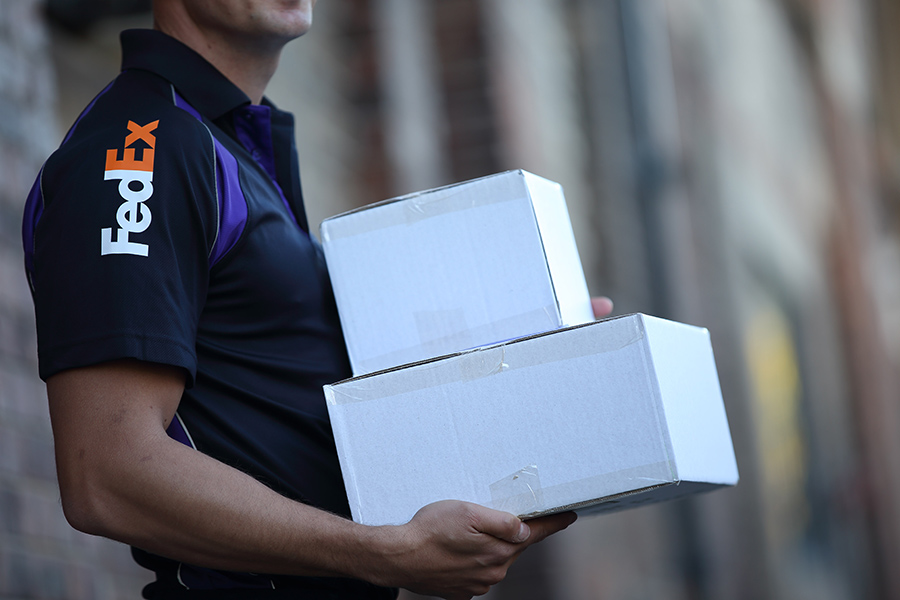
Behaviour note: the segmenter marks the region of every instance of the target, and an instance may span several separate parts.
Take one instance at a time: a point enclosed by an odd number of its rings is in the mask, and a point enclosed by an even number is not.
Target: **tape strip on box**
[[[660,461],[639,466],[593,476],[545,488],[541,484],[540,475],[537,465],[530,465],[490,485],[491,507],[515,514],[521,518],[532,518],[540,515],[570,510],[579,506],[594,504],[605,499],[677,482],[675,470],[670,461]],[[574,498],[583,498],[579,501],[570,501]],[[561,499],[569,499],[568,503]]]
[[[544,502],[538,469],[536,465],[529,465],[489,486],[491,498],[491,508],[512,513],[517,515],[532,512],[541,508]]]
[[[410,353],[414,351],[430,356],[446,355],[446,348],[474,349],[477,345],[474,341],[481,339],[494,339],[491,334],[498,330],[509,330],[515,328],[507,325],[524,322],[531,323],[544,321],[546,330],[553,329],[558,321],[556,305],[549,305],[539,309],[522,313],[508,318],[477,327],[467,328],[442,334],[440,329],[446,329],[447,316],[452,314],[457,323],[465,323],[464,317],[459,314],[463,310],[418,311],[413,314],[416,323],[419,340],[417,344],[372,357],[353,356],[354,360],[360,365],[362,371],[369,371],[368,365],[398,365],[411,362]]]
[[[324,386],[327,402],[333,406],[381,399],[463,381],[471,381],[503,372],[616,351],[641,342],[645,335],[638,315],[630,315],[603,322],[595,322],[518,339],[507,343],[488,346],[361,376]],[[516,352],[518,345],[549,336],[559,336],[545,341],[544,351],[538,353]],[[571,343],[569,337],[575,330],[600,327],[580,343]],[[608,327],[614,321],[623,321],[620,327]],[[399,376],[401,371],[416,374],[408,377]]]

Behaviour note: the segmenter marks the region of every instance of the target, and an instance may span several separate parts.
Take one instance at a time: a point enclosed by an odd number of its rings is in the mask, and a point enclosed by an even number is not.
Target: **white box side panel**
[[[526,183],[530,192],[544,247],[549,269],[555,290],[563,326],[570,326],[588,322],[593,320],[590,297],[566,203],[562,186],[544,178],[525,172]]]
[[[644,324],[662,397],[679,480],[735,485],[738,480],[737,466],[708,331],[705,329],[643,315]]]

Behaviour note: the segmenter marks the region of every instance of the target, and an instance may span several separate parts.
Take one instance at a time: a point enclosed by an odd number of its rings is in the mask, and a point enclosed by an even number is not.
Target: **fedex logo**
[[[155,147],[156,139],[152,132],[157,128],[159,120],[141,126],[129,120],[127,124],[128,134],[125,139],[120,158],[120,149],[107,149],[104,180],[119,180],[118,192],[123,200],[116,213],[118,227],[114,233],[112,228],[101,228],[101,255],[114,254],[129,254],[141,256],[148,256],[149,245],[131,241],[130,235],[144,232],[150,225],[152,218],[151,210],[144,203],[154,194],[152,185]],[[136,148],[131,147],[140,140],[150,147],[143,147],[140,160],[136,158]]]

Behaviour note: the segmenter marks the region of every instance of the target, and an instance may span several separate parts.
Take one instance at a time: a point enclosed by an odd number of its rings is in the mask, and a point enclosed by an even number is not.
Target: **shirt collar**
[[[250,99],[235,85],[202,56],[181,42],[159,31],[146,29],[134,29],[121,32],[120,36],[123,57],[121,70],[140,69],[152,72],[172,83],[184,99],[201,114],[211,120],[215,120],[241,106],[250,104]]]

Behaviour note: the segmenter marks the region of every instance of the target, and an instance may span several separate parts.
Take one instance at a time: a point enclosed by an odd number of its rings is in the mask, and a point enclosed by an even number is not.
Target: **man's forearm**
[[[285,574],[360,577],[351,567],[360,555],[362,540],[373,536],[364,534],[363,527],[348,520],[285,498],[243,473],[174,441],[163,439],[154,441],[134,441],[127,452],[111,459],[115,464],[105,466],[107,480],[100,474],[85,478],[82,489],[70,492],[81,499],[64,502],[64,506],[83,506],[72,511],[72,525],[89,533],[106,536],[170,558],[201,566],[227,570]]]

